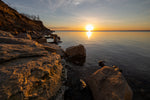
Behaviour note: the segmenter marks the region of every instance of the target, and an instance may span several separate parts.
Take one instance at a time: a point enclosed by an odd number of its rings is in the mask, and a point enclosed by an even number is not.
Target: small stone
[[[113,68],[117,68],[117,66],[113,65]]]
[[[118,67],[114,65],[113,67],[115,71],[118,71],[123,72],[123,70],[118,68]]]
[[[122,74],[123,70],[122,69],[119,70]]]
[[[116,68],[113,70],[118,71],[119,71],[119,68]]]
[[[100,61],[98,62],[99,66],[103,67],[104,66],[105,66],[104,62],[105,64],[105,61]]]
[[[84,80],[80,79],[81,87],[81,89],[84,89],[86,86],[86,84]]]

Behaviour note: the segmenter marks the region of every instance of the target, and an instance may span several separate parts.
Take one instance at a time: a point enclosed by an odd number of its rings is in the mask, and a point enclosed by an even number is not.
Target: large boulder
[[[66,52],[67,60],[75,64],[82,65],[84,64],[86,57],[86,50],[83,45],[80,44],[80,45],[70,47],[66,49]]]
[[[98,70],[94,73],[88,78],[87,82],[92,92],[94,100],[132,100],[132,96],[133,94],[131,89],[127,82],[120,71],[119,72],[118,68],[108,67],[109,66],[106,66],[102,67],[102,68]]]

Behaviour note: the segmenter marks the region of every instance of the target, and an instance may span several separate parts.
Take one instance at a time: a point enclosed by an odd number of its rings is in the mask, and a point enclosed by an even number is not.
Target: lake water
[[[98,66],[98,60],[102,60],[106,61],[106,65],[110,66],[115,65],[122,69],[125,77],[132,88],[135,94],[134,95],[134,100],[150,100],[150,32],[100,32],[75,32],[56,31],[57,34],[61,37],[62,43],[60,44],[62,48],[66,48],[75,45],[82,44],[85,46],[87,55],[86,61],[83,67],[90,68]]]

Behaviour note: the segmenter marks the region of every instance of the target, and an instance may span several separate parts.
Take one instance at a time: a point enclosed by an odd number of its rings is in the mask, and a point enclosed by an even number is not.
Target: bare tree
[[[31,15],[23,13],[20,13],[23,15],[32,20],[36,20],[39,21],[40,19],[39,15],[35,16],[36,15]]]

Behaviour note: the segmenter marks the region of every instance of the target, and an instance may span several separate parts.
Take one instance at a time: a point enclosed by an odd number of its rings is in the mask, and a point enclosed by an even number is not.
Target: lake
[[[97,32],[90,32],[68,31],[56,31],[56,34],[58,34],[63,42],[59,45],[64,49],[71,46],[75,45],[82,44],[85,46],[87,55],[85,64],[81,67],[89,68],[93,68],[98,66],[98,61],[103,60],[106,62],[105,64],[110,66],[115,65],[119,67],[119,68],[123,70],[123,74],[134,92],[134,100],[145,100],[150,100],[150,32],[135,31],[129,32],[131,31],[118,32],[120,31],[115,31],[107,32],[109,31]]]

